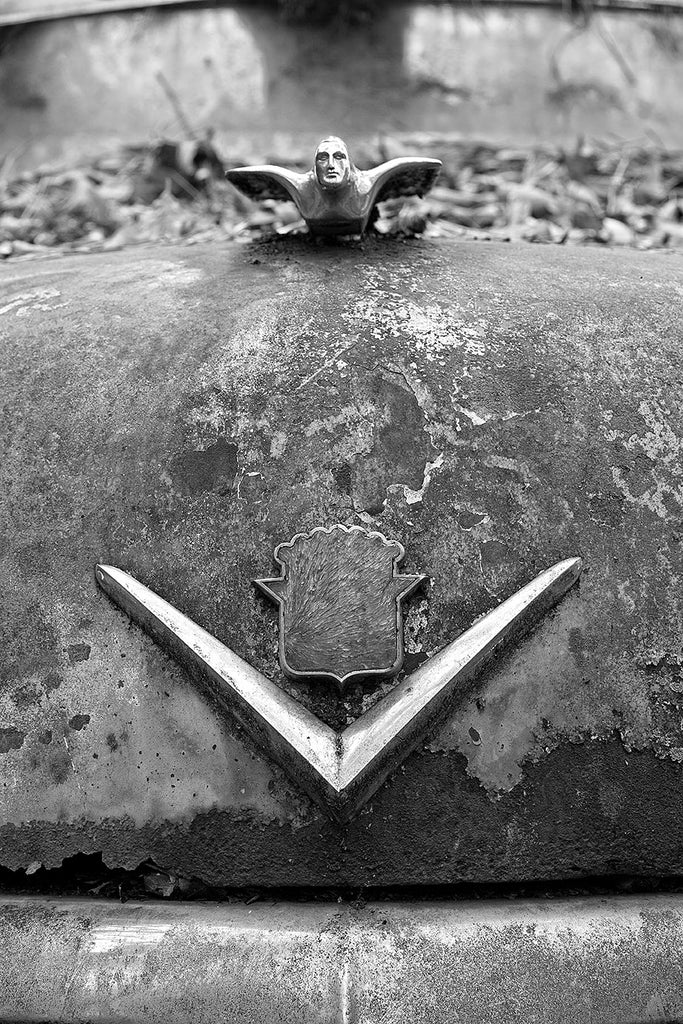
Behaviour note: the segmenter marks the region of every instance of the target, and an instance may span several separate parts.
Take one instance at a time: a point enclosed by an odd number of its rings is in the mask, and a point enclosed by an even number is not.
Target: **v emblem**
[[[335,732],[307,709],[177,609],[128,574],[112,566],[96,565],[96,581],[111,599],[208,686],[214,699],[238,721],[259,745],[331,815],[342,822],[350,819],[416,746],[447,708],[454,692],[462,687],[510,640],[523,634],[547,612],[579,578],[582,566],[578,557],[558,562],[482,618],[396,686],[382,700],[341,733]]]

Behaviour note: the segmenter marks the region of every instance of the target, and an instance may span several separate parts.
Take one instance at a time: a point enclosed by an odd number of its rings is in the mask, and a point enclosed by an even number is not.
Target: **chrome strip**
[[[683,894],[599,898],[509,901],[344,904],[332,903],[137,903],[9,897],[0,902],[0,1020],[100,1021],[178,1024],[215,1024],[222,1022],[329,1024],[402,1024],[413,1021],[434,1024],[527,1024],[532,1021],[557,1024],[671,1021],[683,1018]]]
[[[456,690],[471,681],[477,672],[509,642],[530,629],[578,581],[582,568],[581,558],[568,558],[550,567],[476,622],[473,626],[418,668],[345,731],[338,734],[200,626],[132,576],[111,565],[96,565],[96,578],[99,586],[131,619],[168,647],[192,671],[208,681],[213,697],[227,708],[254,739],[329,812],[343,822],[352,816],[418,744],[427,729],[443,714]]]

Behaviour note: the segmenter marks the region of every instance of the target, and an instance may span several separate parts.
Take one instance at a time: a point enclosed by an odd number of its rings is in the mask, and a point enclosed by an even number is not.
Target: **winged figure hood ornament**
[[[229,181],[252,200],[290,200],[294,202],[311,232],[320,235],[344,235],[363,234],[370,222],[373,211],[378,203],[387,199],[416,195],[423,196],[433,186],[442,165],[440,160],[428,158],[400,158],[391,160],[369,170],[361,171],[351,162],[346,144],[339,137],[332,136],[322,139],[317,148],[313,168],[305,174],[274,165],[249,166],[229,170],[226,175]]]

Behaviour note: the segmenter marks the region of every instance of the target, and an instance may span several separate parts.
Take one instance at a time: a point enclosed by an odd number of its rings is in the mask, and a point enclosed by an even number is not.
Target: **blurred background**
[[[398,155],[435,155],[445,162],[441,180],[427,199],[384,205],[376,229],[381,233],[448,235],[542,243],[608,245],[678,249],[683,242],[683,0],[622,0],[618,3],[400,3],[395,0],[281,0],[226,3],[114,0],[0,0],[0,257],[27,258],[58,249],[93,251],[165,239],[186,242],[208,237],[247,239],[302,230],[294,206],[284,203],[251,204],[223,180],[225,167],[266,162],[309,168],[318,138],[329,133],[343,135],[358,166],[366,167]]]

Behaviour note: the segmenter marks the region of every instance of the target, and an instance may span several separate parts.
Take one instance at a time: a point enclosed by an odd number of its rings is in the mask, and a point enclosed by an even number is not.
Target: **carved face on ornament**
[[[317,148],[315,158],[315,171],[318,182],[323,189],[328,190],[338,189],[346,184],[349,179],[351,166],[346,144],[339,137],[329,137],[321,141]]]

